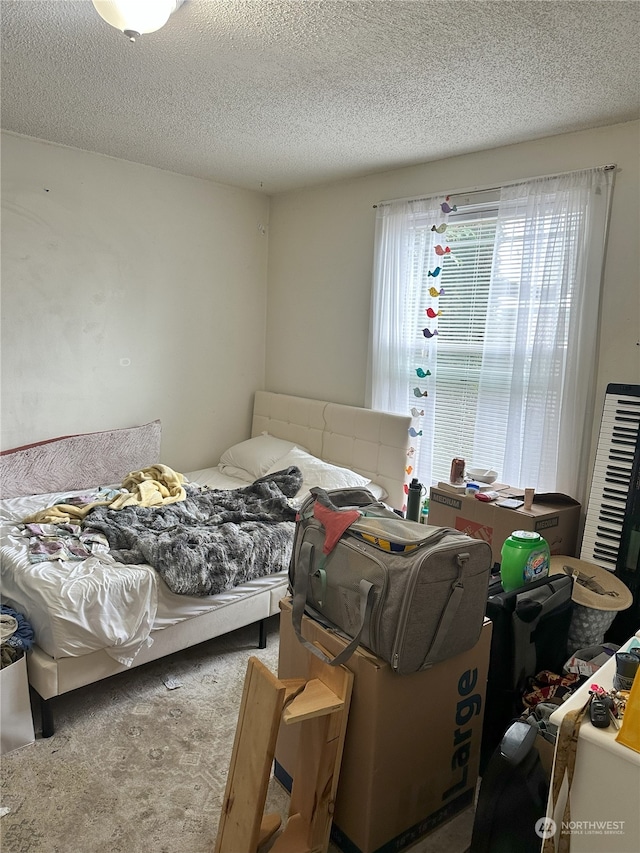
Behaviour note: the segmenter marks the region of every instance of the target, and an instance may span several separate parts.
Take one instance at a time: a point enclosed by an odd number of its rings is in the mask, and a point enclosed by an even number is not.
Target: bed
[[[75,495],[92,496],[97,487],[117,488],[128,473],[160,464],[161,423],[157,421],[139,427],[64,437],[3,453],[0,457],[1,506],[2,602],[24,615],[35,631],[35,642],[27,657],[29,682],[40,699],[43,737],[54,732],[52,700],[59,695],[255,622],[260,646],[265,644],[264,620],[279,612],[278,602],[287,592],[288,553],[255,568],[254,575],[214,594],[175,593],[158,571],[146,563],[121,564],[110,549],[93,551],[85,560],[43,559],[34,565],[29,555],[23,519],[30,514]],[[405,503],[411,417],[258,390],[255,396],[250,440],[241,440],[223,453],[217,466],[185,474],[185,488],[231,497],[251,492],[266,481],[270,488],[281,472],[296,469],[303,482],[296,494],[285,499],[294,510],[313,484],[328,487],[363,485],[394,508],[402,509]],[[293,531],[294,521],[286,520],[277,526]],[[86,517],[99,516],[103,508],[98,507]]]

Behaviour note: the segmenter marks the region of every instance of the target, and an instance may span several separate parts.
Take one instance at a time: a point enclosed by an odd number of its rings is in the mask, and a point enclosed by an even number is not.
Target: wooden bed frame
[[[301,444],[312,454],[330,463],[352,469],[385,488],[389,496],[386,500],[393,507],[401,509],[405,502],[406,467],[411,417],[262,391],[255,394],[251,436],[256,436],[266,431],[273,436]],[[287,578],[284,572],[269,578],[273,582],[242,589],[237,595],[225,593],[219,595],[220,607],[151,633],[152,643],[137,654],[132,666],[138,666],[253,623],[259,623],[259,647],[265,646],[264,620],[279,612],[279,602],[287,593]],[[52,658],[36,645],[29,652],[27,661],[29,681],[41,703],[43,738],[52,735],[54,728],[51,700],[57,696],[130,669],[101,650],[77,657]],[[76,445],[80,437],[73,436]]]

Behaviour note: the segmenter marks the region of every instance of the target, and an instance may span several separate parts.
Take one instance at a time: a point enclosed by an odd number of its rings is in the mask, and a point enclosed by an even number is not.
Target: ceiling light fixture
[[[131,42],[135,42],[136,38],[143,34],[155,32],[165,25],[171,15],[181,4],[184,0],[92,0],[94,6],[98,13],[107,23],[123,32]]]

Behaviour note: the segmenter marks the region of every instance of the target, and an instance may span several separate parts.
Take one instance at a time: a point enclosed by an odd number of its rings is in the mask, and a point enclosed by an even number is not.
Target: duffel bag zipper
[[[413,597],[413,594],[419,572],[419,566],[415,566],[410,579],[410,583],[405,590],[400,615],[396,632],[394,639],[394,643],[391,658],[391,665],[393,670],[398,672],[400,659],[402,652],[405,635],[407,619]],[[435,553],[451,549],[450,545],[445,547],[437,548]],[[445,532],[450,532],[447,528]]]
[[[410,581],[405,590],[392,650],[391,661],[392,670],[398,672],[400,656],[402,649],[402,640],[403,639],[411,603],[420,567],[416,565],[413,569],[411,574]]]

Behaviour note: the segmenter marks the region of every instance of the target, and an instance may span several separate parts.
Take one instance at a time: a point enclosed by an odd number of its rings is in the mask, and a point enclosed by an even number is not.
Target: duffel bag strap
[[[338,666],[345,662],[357,649],[368,615],[373,603],[373,584],[361,578],[359,585],[360,625],[356,634],[346,647],[333,659],[328,657],[319,649],[302,636],[302,618],[306,604],[309,579],[308,572],[298,571],[295,575],[292,604],[292,623],[297,637],[301,644],[324,662],[332,666]],[[303,543],[300,556],[300,562],[304,565],[313,566],[313,554],[314,546],[309,543]]]
[[[553,764],[551,785],[549,795],[549,812],[548,817],[554,818],[559,803],[561,791],[565,778],[567,782],[566,797],[559,836],[556,829],[551,833],[552,823],[544,827],[547,831],[544,836],[543,853],[568,853],[571,845],[571,833],[563,828],[570,826],[571,818],[571,808],[570,791],[573,780],[580,727],[583,719],[587,713],[592,699],[591,694],[588,700],[580,707],[570,710],[565,714],[558,730]]]
[[[470,557],[469,553],[457,554],[458,572],[458,576],[452,585],[452,589],[438,626],[435,636],[428,653],[428,658],[437,660],[441,650],[448,637],[462,599],[464,594],[464,584],[462,578],[464,568]]]

